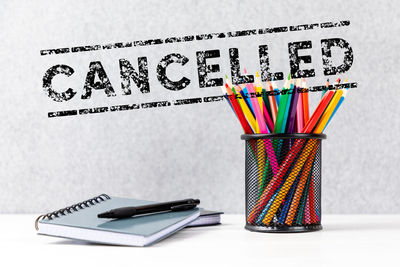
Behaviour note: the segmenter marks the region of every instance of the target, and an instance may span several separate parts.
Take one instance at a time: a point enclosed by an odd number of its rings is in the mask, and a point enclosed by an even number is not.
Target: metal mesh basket
[[[246,143],[245,175],[246,179],[246,229],[253,231],[268,232],[296,232],[313,231],[322,229],[321,222],[321,140],[327,137],[323,134],[253,134],[240,136]]]

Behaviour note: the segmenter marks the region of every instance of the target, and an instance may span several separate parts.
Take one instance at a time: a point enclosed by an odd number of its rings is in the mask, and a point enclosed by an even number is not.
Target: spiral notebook
[[[39,216],[36,220],[35,224],[38,234],[68,238],[100,243],[120,245],[137,246],[147,246],[165,238],[183,228],[199,217],[200,213],[198,208],[190,210],[177,212],[167,212],[115,220],[97,218],[97,214],[116,208],[127,206],[134,206],[151,204],[156,202],[149,201],[114,197],[103,194],[98,196],[54,212]]]

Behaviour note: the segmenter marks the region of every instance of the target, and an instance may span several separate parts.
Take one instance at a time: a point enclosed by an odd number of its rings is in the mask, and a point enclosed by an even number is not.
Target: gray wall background
[[[312,39],[313,44],[312,55],[317,77],[308,80],[310,85],[323,84],[326,78],[322,74],[319,39],[339,37],[348,40],[354,49],[354,63],[349,72],[342,76],[359,83],[358,87],[350,92],[346,101],[326,132],[329,138],[323,143],[323,208],[325,213],[400,213],[399,148],[399,101],[398,84],[399,14],[395,1],[224,1],[104,1],[2,1],[0,11],[0,104],[0,212],[44,212],[60,208],[103,192],[113,195],[156,200],[196,197],[201,199],[203,207],[236,213],[244,211],[244,144],[240,139],[241,129],[226,102],[48,119],[48,111],[201,96],[218,95],[220,88],[198,88],[195,52],[199,50],[221,49],[221,58],[213,62],[221,64],[221,74],[229,73],[228,48],[236,47],[240,49],[241,64],[254,74],[258,67],[257,47],[261,44],[269,44],[272,70],[288,73],[287,42]],[[351,27],[208,41],[40,57],[40,49],[120,42],[164,37],[343,20],[351,20]],[[73,87],[81,94],[89,62],[101,60],[118,95],[112,99],[106,98],[102,92],[95,92],[91,100],[81,100],[78,96],[66,103],[52,102],[42,90],[42,77],[47,68],[56,64],[68,64],[76,70],[71,78],[59,77],[53,84],[59,88]],[[131,96],[121,96],[118,63],[118,58],[125,58],[135,62],[138,56],[148,56],[152,92],[146,96],[135,90]],[[170,75],[178,79],[183,74],[192,80],[192,85],[178,93],[161,88],[156,79],[155,68],[160,57],[173,52],[179,52],[188,56],[191,61],[183,68],[171,66]],[[313,93],[313,106],[321,95]]]

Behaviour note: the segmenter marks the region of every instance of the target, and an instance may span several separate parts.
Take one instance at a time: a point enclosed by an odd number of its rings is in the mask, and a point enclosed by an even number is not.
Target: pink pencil
[[[259,128],[261,133],[263,134],[268,133],[268,130],[264,119],[262,113],[260,106],[258,102],[255,89],[252,83],[248,83],[247,86],[248,91],[251,96],[250,98]]]
[[[304,119],[303,102],[303,98],[302,94],[304,93],[300,93],[298,100],[297,108],[296,113],[296,120],[297,132],[301,132],[304,127]],[[304,88],[303,84],[300,86],[302,90]]]
[[[264,134],[269,133],[267,126],[265,121],[257,98],[255,89],[252,83],[248,83],[247,86],[248,91],[251,96],[252,94],[251,101],[256,118],[258,125],[259,125],[260,133]],[[279,167],[273,147],[270,139],[265,139],[265,146],[268,158],[274,175],[278,172],[279,168]],[[247,73],[247,71],[244,72]]]
[[[256,97],[251,97],[251,99],[254,111],[256,116],[260,131],[260,133],[264,134],[269,133],[269,131],[266,125],[265,121],[261,112],[260,106]],[[274,175],[278,172],[279,168],[279,167],[273,147],[270,139],[265,139],[265,146],[268,158]],[[255,89],[253,85],[254,84],[248,83],[247,87],[249,94],[253,94],[253,92],[255,96]]]
[[[264,117],[266,121],[266,123],[268,127],[269,132],[273,132],[274,127],[274,123],[270,117],[265,105],[263,101],[263,111]]]

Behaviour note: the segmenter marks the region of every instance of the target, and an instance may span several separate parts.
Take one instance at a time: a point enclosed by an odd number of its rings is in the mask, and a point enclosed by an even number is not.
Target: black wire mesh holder
[[[321,140],[327,137],[323,134],[298,134],[245,134],[240,137],[246,142],[245,151],[245,170],[246,222],[245,228],[251,231],[264,232],[304,232],[322,230],[321,219]]]

